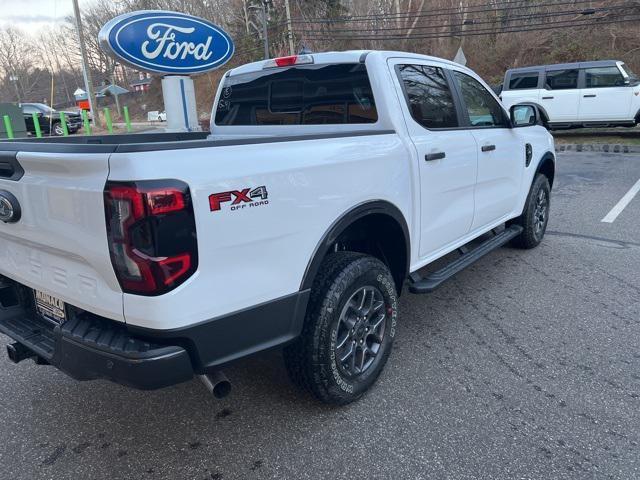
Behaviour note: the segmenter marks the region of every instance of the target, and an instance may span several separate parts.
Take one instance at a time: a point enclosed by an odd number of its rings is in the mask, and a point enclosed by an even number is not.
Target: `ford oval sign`
[[[200,18],[175,12],[161,11],[138,11],[119,16],[108,22],[101,30],[98,37],[101,45],[108,52],[137,69],[159,73],[188,75],[209,71],[220,67],[230,59],[234,52],[234,44],[226,32],[212,23]]]

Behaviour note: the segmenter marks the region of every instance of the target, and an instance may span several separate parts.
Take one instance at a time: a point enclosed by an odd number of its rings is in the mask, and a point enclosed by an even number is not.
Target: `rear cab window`
[[[221,126],[292,125],[363,124],[377,123],[378,117],[374,96],[366,67],[363,63],[344,63],[346,64],[304,65],[285,68],[269,69],[225,77],[215,117],[215,124]]]

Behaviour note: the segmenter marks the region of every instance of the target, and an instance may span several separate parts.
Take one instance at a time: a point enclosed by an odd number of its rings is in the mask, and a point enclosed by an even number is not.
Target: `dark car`
[[[32,113],[37,114],[41,131],[43,135],[54,135],[58,136],[63,135],[63,129],[60,117],[60,112],[52,108],[45,104],[39,103],[22,103],[21,105],[24,115],[27,131],[32,134],[36,133]],[[79,112],[64,111],[65,120],[67,125],[68,132],[71,134],[76,133],[82,126],[82,118]]]

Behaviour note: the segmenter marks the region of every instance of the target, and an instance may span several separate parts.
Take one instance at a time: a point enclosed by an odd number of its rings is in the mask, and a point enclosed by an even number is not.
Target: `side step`
[[[465,245],[460,248],[462,255],[443,268],[423,278],[419,274],[415,273],[411,274],[409,284],[409,290],[411,293],[418,294],[430,293],[446,281],[458,273],[471,265],[492,251],[502,246],[520,234],[524,229],[518,225],[511,225],[484,242],[472,250],[467,250]]]

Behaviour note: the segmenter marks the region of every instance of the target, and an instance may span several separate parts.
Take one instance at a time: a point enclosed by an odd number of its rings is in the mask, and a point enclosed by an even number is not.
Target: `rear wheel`
[[[346,404],[358,399],[371,387],[381,373],[391,351],[395,333],[397,314],[397,295],[393,278],[388,268],[376,258],[353,252],[336,252],[327,257],[314,283],[302,334],[295,343],[285,348],[284,357],[288,372],[294,382],[306,389],[322,402],[339,405]]]
[[[522,215],[509,223],[521,225],[524,231],[512,241],[513,245],[520,248],[530,249],[535,247],[540,244],[545,234],[549,218],[550,206],[550,186],[547,177],[539,173],[535,178],[525,204],[525,207]]]

